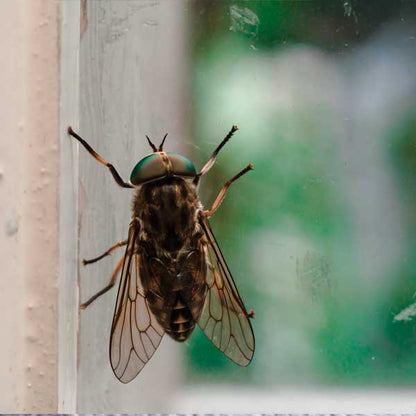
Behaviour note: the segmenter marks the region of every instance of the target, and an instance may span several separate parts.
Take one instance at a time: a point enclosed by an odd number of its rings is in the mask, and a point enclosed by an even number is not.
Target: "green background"
[[[234,184],[210,222],[247,309],[255,309],[256,354],[248,368],[237,367],[213,347],[199,329],[188,342],[187,367],[189,380],[276,384],[407,385],[416,382],[415,294],[416,290],[415,230],[416,218],[416,85],[411,80],[416,72],[415,2],[387,1],[200,1],[191,2],[192,14],[190,38],[194,143],[189,143],[197,166],[202,166],[234,123],[240,129],[220,153],[217,164],[201,182],[201,198],[208,209],[225,182],[251,161],[256,168]]]

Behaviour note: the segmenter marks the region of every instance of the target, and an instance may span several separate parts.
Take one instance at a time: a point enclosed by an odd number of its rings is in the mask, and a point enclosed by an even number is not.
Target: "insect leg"
[[[220,150],[238,129],[239,128],[235,125],[234,125],[226,136],[213,152],[209,160],[208,161],[201,170],[196,176],[194,180],[194,184],[197,185],[201,177],[202,176],[208,172],[214,164],[216,160],[216,158]]]
[[[249,165],[232,178],[226,182],[224,186],[218,195],[212,206],[210,210],[203,211],[203,215],[209,217],[213,215],[223,200],[230,185],[246,173],[254,168],[252,164],[250,163]]]
[[[76,133],[72,129],[69,125],[68,129],[68,133],[80,142],[93,157],[100,163],[107,167],[110,171],[113,177],[119,186],[126,188],[133,188],[133,186],[122,179],[113,165],[108,162],[102,158],[99,154],[95,152],[89,144]]]
[[[108,284],[108,285],[98,292],[85,302],[84,303],[80,305],[80,309],[85,309],[94,301],[99,297],[108,291],[115,285],[117,278],[117,276],[122,268],[125,256],[123,256],[118,263],[114,271]]]
[[[93,263],[100,260],[105,257],[109,255],[118,248],[123,246],[126,245],[128,240],[124,240],[117,243],[113,246],[111,247],[101,255],[95,258],[87,260],[88,259],[83,259],[83,265],[85,265]]]

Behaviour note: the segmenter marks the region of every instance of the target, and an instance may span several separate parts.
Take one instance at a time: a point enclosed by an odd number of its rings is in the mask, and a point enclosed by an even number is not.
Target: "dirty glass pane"
[[[237,367],[218,352],[199,330],[189,341],[190,349],[187,353],[187,381],[236,382],[253,385],[270,384],[361,386],[407,386],[416,383],[416,191],[416,3],[405,1],[232,1],[210,2],[202,1],[189,2],[190,76],[194,142],[189,144],[199,167],[234,123],[240,129],[221,153],[218,163],[202,183],[203,200],[208,208],[225,182],[251,161],[256,169],[233,185],[223,204],[212,219],[212,225],[247,308],[255,310],[256,353],[252,364],[245,369]]]

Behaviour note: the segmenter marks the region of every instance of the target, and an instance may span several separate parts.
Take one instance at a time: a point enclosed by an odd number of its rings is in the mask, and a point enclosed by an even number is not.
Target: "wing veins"
[[[121,278],[112,325],[110,344],[110,361],[116,377],[123,383],[127,383],[134,379],[153,355],[160,343],[161,339],[164,334],[163,328],[158,325],[153,314],[150,309],[140,280],[140,252],[137,240],[139,229],[139,224],[137,220],[133,220],[130,225],[128,240]],[[143,316],[144,329],[140,331],[139,324]]]
[[[199,222],[206,238],[205,245],[208,266],[206,279],[208,291],[201,316],[202,325],[201,328],[206,335],[220,351],[237,364],[245,366],[249,364],[254,354],[255,342],[249,317],[230,272],[227,266],[213,234],[210,228],[209,221],[201,214]],[[221,314],[220,320],[214,316]]]
[[[238,341],[233,327],[236,325],[235,321],[230,321],[230,326],[231,324],[232,331],[230,335],[230,339],[233,338],[234,338],[236,346],[240,351],[243,356],[249,361],[250,361],[248,356],[244,353]],[[241,322],[237,315],[235,314],[236,317],[238,322],[238,325],[240,325],[242,336],[243,334],[245,345],[246,343],[246,347],[251,351],[250,347],[249,347],[245,338],[244,332],[241,327]],[[231,301],[231,297],[230,297],[230,301]],[[229,295],[228,293],[228,296],[231,296]]]
[[[227,344],[223,351],[226,351],[229,346],[231,338],[233,337],[232,328],[232,322],[230,314],[230,309],[227,307],[225,307],[226,312],[228,317],[228,321],[230,329],[230,334],[228,338]],[[221,289],[221,296],[224,300],[227,305],[228,303],[226,297]]]
[[[242,326],[241,320],[239,319],[238,312],[235,308],[234,304],[233,307],[233,312],[237,318],[238,324],[235,325],[237,325],[240,327],[242,336],[244,337],[244,340],[247,346],[248,346],[248,341],[245,335],[245,332]],[[233,304],[231,295],[229,294],[227,290],[226,290],[230,303]],[[234,333],[233,336],[235,335]],[[227,303],[228,305],[228,302]]]

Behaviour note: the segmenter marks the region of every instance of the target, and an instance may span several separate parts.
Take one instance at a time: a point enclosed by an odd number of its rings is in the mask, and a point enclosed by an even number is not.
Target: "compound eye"
[[[155,153],[156,154],[151,154],[145,157],[138,162],[132,171],[130,177],[130,182],[134,185],[140,185],[147,182],[155,180],[160,179],[166,176],[166,169],[163,163],[162,159],[159,154]]]
[[[181,155],[173,153],[167,153],[172,166],[172,172],[175,176],[186,177],[196,177],[196,171],[195,167],[191,161],[185,157]]]

